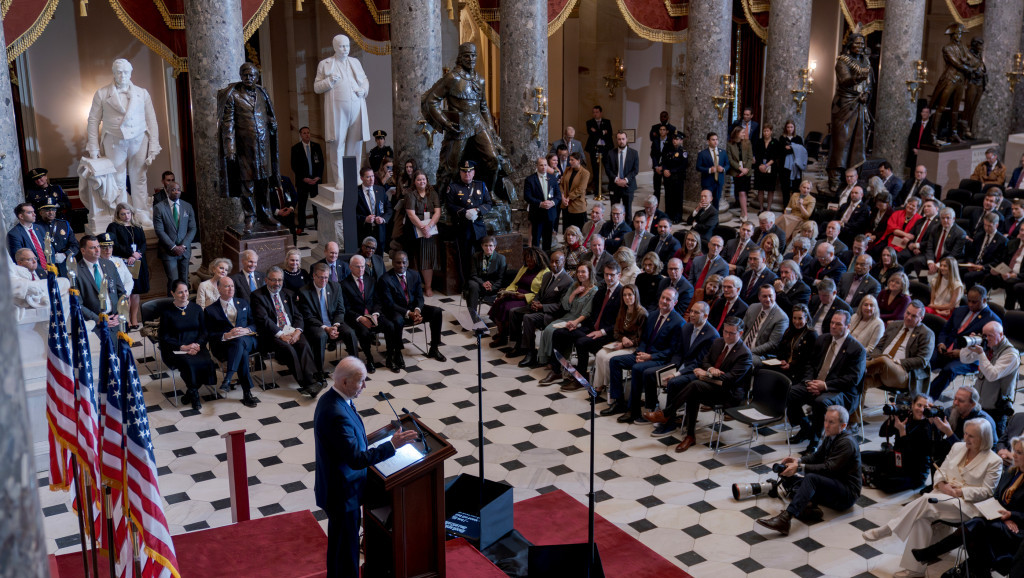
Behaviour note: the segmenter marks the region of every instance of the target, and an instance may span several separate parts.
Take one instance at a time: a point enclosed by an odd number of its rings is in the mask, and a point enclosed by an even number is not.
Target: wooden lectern
[[[395,471],[390,471],[396,465],[385,462],[369,468],[363,512],[365,553],[363,576],[404,578],[411,577],[428,578],[445,576],[445,540],[444,461],[457,451],[443,438],[407,413],[402,419],[403,429],[421,429],[429,449],[423,457]],[[370,445],[392,436],[393,428],[389,425],[371,434],[368,439]],[[423,452],[425,447],[419,441],[410,445]]]

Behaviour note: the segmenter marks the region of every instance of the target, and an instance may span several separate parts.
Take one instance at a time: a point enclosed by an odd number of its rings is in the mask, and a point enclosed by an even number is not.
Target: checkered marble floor
[[[673,451],[680,437],[652,438],[650,425],[624,425],[611,418],[598,418],[596,446],[596,512],[695,577],[768,576],[889,576],[898,569],[903,546],[895,537],[865,545],[860,533],[884,523],[916,493],[887,496],[868,488],[850,512],[825,511],[825,520],[810,527],[796,521],[789,537],[779,537],[754,524],[756,518],[777,513],[784,504],[768,496],[739,502],[731,497],[732,482],[765,482],[770,476],[770,465],[788,454],[784,431],[772,430],[755,445],[751,468],[744,468],[745,448],[714,454],[707,446],[711,413],[702,413],[698,427],[699,445],[680,455]],[[279,389],[256,393],[262,402],[255,410],[242,406],[238,389],[222,400],[206,399],[200,412],[171,404],[169,380],[161,391],[157,362],[139,345],[134,349],[143,377],[165,510],[173,534],[231,524],[224,433],[245,429],[251,510],[253,518],[311,509],[326,530],[325,514],[314,506],[313,401],[297,393],[294,380],[275,364]],[[511,484],[517,501],[560,488],[586,504],[589,458],[589,402],[581,392],[566,394],[536,384],[547,370],[524,371],[485,340],[483,349],[484,417],[486,428],[485,475]],[[459,298],[436,296],[427,300],[446,309],[442,350],[449,360],[443,364],[425,357],[406,344],[407,369],[396,375],[382,368],[369,378],[366,390],[356,403],[370,432],[388,423],[388,404],[373,397],[383,391],[396,398],[395,407],[411,409],[431,428],[447,437],[459,452],[446,463],[446,476],[478,472],[477,429],[477,345],[453,320]],[[64,493],[48,491],[45,475],[38,476],[49,553],[78,551],[77,521]],[[865,449],[878,449],[881,415],[867,415]],[[748,429],[726,425],[725,442],[746,439]],[[876,408],[883,402],[880,392],[870,392],[867,406]],[[298,241],[306,256],[314,240],[304,234]],[[953,561],[948,557],[929,574],[937,576]],[[405,334],[421,343],[422,333]],[[332,367],[338,354],[328,354]]]

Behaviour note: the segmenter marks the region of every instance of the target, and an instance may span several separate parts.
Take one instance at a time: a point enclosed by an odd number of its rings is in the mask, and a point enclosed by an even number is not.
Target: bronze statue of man
[[[950,132],[949,139],[955,142],[959,141],[958,126],[960,122],[960,106],[964,98],[968,78],[975,72],[971,64],[972,59],[967,49],[962,43],[964,27],[956,22],[944,31],[950,38],[948,44],[942,49],[945,68],[936,85],[928,105],[934,112],[932,134],[937,138],[944,122],[948,122]]]
[[[977,108],[987,84],[987,70],[983,58],[983,39],[979,37],[973,37],[970,44],[968,63],[971,69],[971,73],[966,82],[963,101],[964,105],[964,112],[959,122],[964,136],[970,139],[974,138],[974,124]]]
[[[283,195],[278,160],[278,127],[272,103],[265,89],[257,84],[258,74],[256,66],[246,61],[239,69],[241,81],[218,91],[219,135],[221,170],[221,194],[225,197],[240,197],[246,217],[246,229],[250,230],[255,219],[265,226],[276,227],[280,226],[269,207],[268,194]]]
[[[835,63],[836,87],[831,109],[831,147],[828,167],[830,191],[836,191],[839,183],[839,177],[846,169],[858,167],[866,161],[866,147],[871,119],[868,110],[868,104],[874,83],[873,74],[867,54],[866,42],[858,27],[847,37],[843,51]]]

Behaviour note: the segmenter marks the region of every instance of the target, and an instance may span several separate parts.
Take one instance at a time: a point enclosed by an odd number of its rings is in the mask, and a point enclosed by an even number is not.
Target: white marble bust
[[[333,40],[334,55],[321,61],[318,66],[314,83],[315,93],[324,95],[325,134],[327,157],[325,183],[337,186],[341,179],[341,160],[345,155],[361,157],[361,143],[370,140],[370,133],[365,99],[369,90],[369,82],[358,60],[349,57],[350,41],[346,35],[336,35]]]

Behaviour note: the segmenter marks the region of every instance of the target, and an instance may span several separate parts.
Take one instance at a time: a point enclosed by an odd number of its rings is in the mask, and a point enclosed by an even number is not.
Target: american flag
[[[99,487],[99,426],[88,334],[82,309],[81,300],[75,289],[70,292],[71,339],[77,391],[75,401],[77,423],[76,450],[83,471],[88,471],[94,488]],[[101,331],[105,331],[105,322],[102,317],[97,323]]]
[[[157,481],[157,468],[154,455],[149,422],[140,381],[130,347],[126,341],[120,341],[121,379],[125,389],[127,469],[126,478],[130,517],[141,539],[142,553],[142,577],[180,578],[173,543],[163,509],[163,504]]]
[[[46,411],[49,434],[50,476],[50,490],[68,490],[72,484],[72,477],[69,466],[70,460],[70,452],[76,446],[77,432],[77,425],[75,402],[75,388],[67,328],[64,316],[61,295],[54,270],[48,273],[48,288],[50,299],[50,320],[48,334],[47,375],[47,392]]]
[[[98,387],[102,427],[101,448],[101,468],[103,483],[109,487],[111,492],[111,516],[114,528],[113,544],[106,544],[107,548],[113,547],[115,556],[116,577],[127,578],[133,574],[133,555],[124,505],[125,450],[124,446],[123,423],[124,406],[122,396],[121,366],[117,343],[112,343],[108,331],[100,331],[99,336],[101,347],[100,351]],[[107,534],[103,531],[103,537],[106,542]]]

